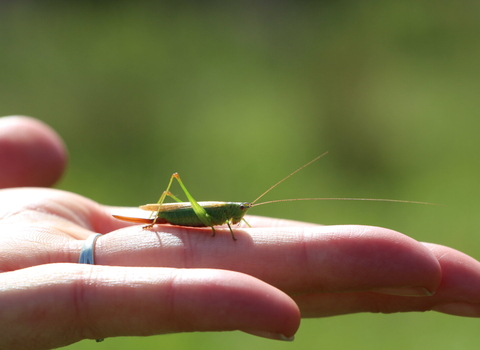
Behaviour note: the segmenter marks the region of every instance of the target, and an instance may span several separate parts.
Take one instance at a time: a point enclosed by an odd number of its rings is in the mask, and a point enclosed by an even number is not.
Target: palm
[[[462,253],[447,247],[418,242],[404,235],[384,228],[359,226],[325,226],[252,216],[247,218],[253,228],[235,228],[237,241],[233,243],[227,227],[211,238],[211,230],[158,225],[148,230],[116,220],[111,215],[112,209],[75,194],[52,189],[27,187],[0,190],[0,233],[0,326],[4,334],[0,339],[0,348],[44,349],[66,345],[80,340],[116,336],[162,334],[170,332],[240,330],[274,339],[284,339],[295,335],[301,317],[320,317],[359,312],[391,312],[435,310],[456,315],[480,317],[480,263]],[[0,119],[0,189],[15,186],[48,186],[57,180],[65,165],[65,152],[58,136],[43,124],[28,118]],[[95,265],[77,264],[84,239],[95,232],[102,233],[96,244]],[[48,167],[39,167],[38,159],[48,163]],[[6,146],[9,151],[2,158],[2,151]],[[27,137],[15,138],[16,131]]]

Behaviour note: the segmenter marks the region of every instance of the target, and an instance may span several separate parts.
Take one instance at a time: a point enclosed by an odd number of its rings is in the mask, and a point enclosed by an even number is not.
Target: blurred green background
[[[402,232],[418,240],[448,245],[480,259],[479,215],[480,77],[480,3],[467,0],[435,2],[425,0],[373,1],[255,2],[152,3],[148,1],[66,2],[7,1],[0,3],[0,115],[22,114],[36,117],[54,127],[63,137],[71,154],[69,168],[58,187],[81,194],[106,204],[133,206],[157,200],[172,173],[177,170],[197,200],[251,201],[282,177],[327,150],[331,153],[271,192],[265,199],[304,197],[360,197],[406,199],[439,203],[445,207],[390,203],[348,202],[297,202],[258,207],[250,213],[328,224],[361,224],[383,226]],[[303,321],[295,342],[286,344],[260,339],[239,332],[179,334],[142,338],[115,338],[99,344],[87,340],[66,348],[73,349],[129,349],[134,348],[231,349],[318,349],[423,349],[427,348],[470,349],[479,347],[478,320],[450,316],[431,312],[387,315],[362,314]]]

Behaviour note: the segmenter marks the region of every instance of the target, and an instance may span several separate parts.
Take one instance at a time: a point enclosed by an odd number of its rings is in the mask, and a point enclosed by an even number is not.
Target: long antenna
[[[414,201],[403,200],[387,199],[360,198],[305,198],[287,199],[273,200],[259,203],[255,204],[257,201],[277,186],[298,172],[327,154],[329,152],[326,152],[307,163],[276,183],[263,193],[251,203],[250,207],[252,207],[272,203],[282,202],[299,201],[327,200],[332,200],[339,201],[337,200],[352,201],[371,201],[388,202],[409,203],[418,204],[431,205],[442,206],[434,203]]]
[[[374,201],[389,202],[408,203],[419,204],[432,205],[441,206],[438,204],[426,202],[412,201],[405,200],[383,199],[361,198],[298,198],[296,199],[286,199],[274,200],[250,205],[252,207],[261,205],[265,204],[281,202],[298,201],[302,201],[325,200],[333,200],[338,201],[336,200],[355,201]]]
[[[258,197],[252,202],[251,201],[252,207],[254,203],[255,203],[261,198],[274,188],[295,174],[320,158],[324,156],[329,152],[327,151],[309,162],[296,170],[281,180],[276,183],[268,189]],[[263,202],[265,203],[260,203],[262,204],[266,204],[268,202]],[[287,201],[285,200],[279,200],[282,201]],[[256,204],[259,205],[261,205],[260,204]]]

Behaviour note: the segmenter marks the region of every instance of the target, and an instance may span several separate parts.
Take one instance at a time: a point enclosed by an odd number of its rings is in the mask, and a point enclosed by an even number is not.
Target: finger
[[[322,226],[267,228],[236,230],[237,242],[232,240],[227,230],[217,229],[217,236],[211,237],[211,229],[189,229],[178,227],[160,226],[151,230],[144,230],[137,225],[114,232],[101,238],[97,246],[98,263],[105,265],[146,266],[160,266],[184,268],[218,268],[242,272],[259,278],[291,294],[300,294],[314,292],[341,292],[384,289],[387,293],[422,295],[435,291],[441,280],[439,263],[433,254],[422,244],[397,232],[376,227],[354,226]]]
[[[65,167],[67,157],[65,147],[62,141],[55,131],[43,123],[33,118],[17,116],[0,118],[0,170],[0,188],[28,186],[43,186],[47,187],[53,185],[61,176]]]
[[[440,281],[440,269],[437,259],[428,249],[414,240],[397,232],[381,228],[357,226],[317,226],[241,229],[236,229],[237,242],[233,242],[227,229],[218,228],[216,237],[211,237],[211,230],[168,226],[158,226],[151,230],[144,230],[141,225],[127,227],[104,236],[97,243],[97,260],[99,264],[112,265],[206,268],[219,268],[247,273],[274,285],[291,294],[300,294],[308,292],[344,292],[388,288],[388,292],[409,294],[434,292]],[[48,195],[48,205],[41,207],[34,213],[55,213],[54,217],[72,220],[73,229],[86,227],[94,232],[102,232],[120,222],[109,216],[106,209],[84,198],[63,192],[44,189],[26,193],[39,198]],[[47,245],[40,251],[45,263],[55,261],[75,262],[78,257],[83,242],[75,240],[59,251],[55,245]],[[14,199],[20,197],[21,190],[6,190],[11,201],[17,205]],[[8,217],[13,221],[23,219],[20,214]],[[20,249],[16,260],[26,262]],[[9,250],[9,254],[15,254],[15,250]],[[63,225],[58,231],[65,232]],[[5,258],[8,264],[13,260]]]
[[[424,243],[434,253],[441,265],[442,279],[439,287],[434,295],[422,298],[388,295],[371,292],[311,294],[294,297],[301,310],[303,317],[322,317],[361,312],[376,312],[386,313],[435,310],[441,312],[454,315],[470,317],[480,317],[480,263],[472,258],[458,251],[447,247]]]
[[[448,314],[464,316],[480,317],[480,262],[467,255],[448,247],[428,243],[424,243],[435,255],[439,261],[442,269],[442,281],[439,289],[433,298],[433,309]]]
[[[150,268],[127,268],[72,264],[50,264],[7,273],[0,274],[0,310],[0,326],[3,332],[0,342],[0,348],[26,348],[47,349],[67,345],[82,339],[94,339],[117,336],[142,336],[178,332],[243,330],[263,334],[281,334],[285,337],[292,337],[298,328],[300,319],[299,311],[292,299],[280,291],[252,277],[234,272],[217,270],[185,270]]]

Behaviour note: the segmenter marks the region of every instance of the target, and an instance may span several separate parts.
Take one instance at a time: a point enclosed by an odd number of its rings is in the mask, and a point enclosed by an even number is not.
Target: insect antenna
[[[309,162],[296,170],[287,176],[276,183],[264,192],[252,202],[251,203],[252,207],[256,205],[253,205],[261,198],[277,186],[298,172],[314,162],[328,153],[328,151],[327,151]],[[271,202],[265,202],[263,203],[255,204],[257,205],[269,203]],[[278,200],[281,201],[289,201],[287,200]]]
[[[438,204],[426,202],[412,201],[405,200],[385,199],[362,198],[297,198],[295,199],[285,199],[275,200],[252,204],[251,207],[272,203],[282,202],[301,201],[327,200],[332,200],[339,201],[337,200],[354,201],[370,201],[391,202],[406,203],[417,204],[432,205],[441,206]]]
[[[252,202],[251,201],[250,207],[273,203],[281,202],[302,201],[327,200],[332,200],[337,201],[341,200],[346,201],[371,201],[388,202],[407,203],[429,205],[431,205],[442,206],[434,203],[414,201],[405,200],[385,199],[363,198],[306,198],[286,199],[274,200],[258,203],[256,203],[257,201],[277,186],[298,172],[314,162],[325,155],[329,152],[326,152],[307,163],[276,183],[264,192]]]

